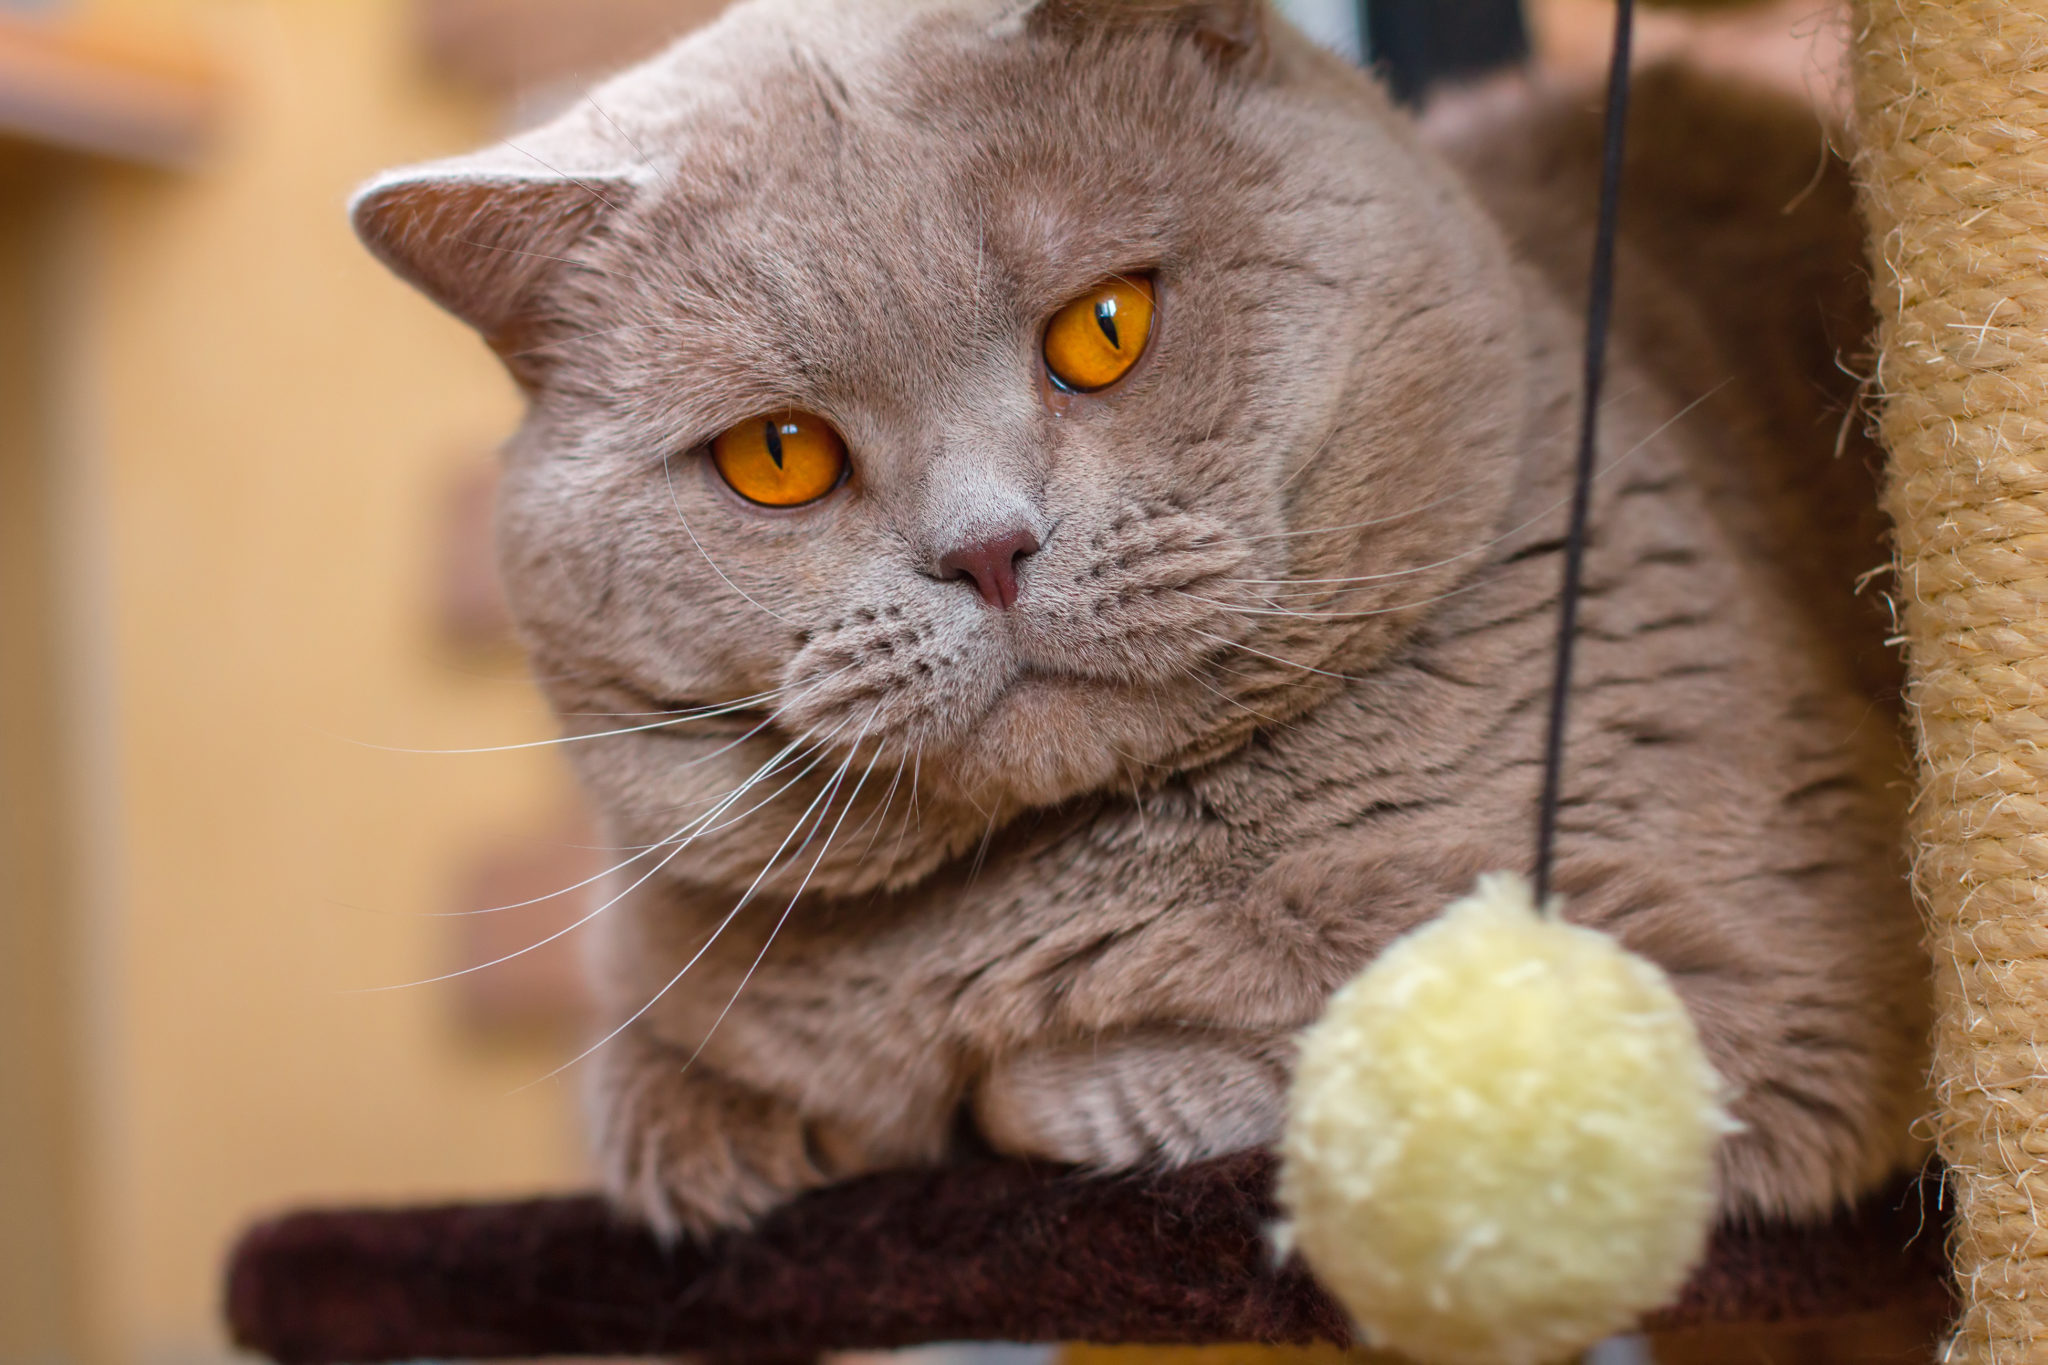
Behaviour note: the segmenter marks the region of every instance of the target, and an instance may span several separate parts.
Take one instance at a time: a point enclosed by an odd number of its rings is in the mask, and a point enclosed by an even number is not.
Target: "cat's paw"
[[[1120,1169],[1152,1164],[1177,1165],[1276,1142],[1283,1126],[1291,1050],[1283,1036],[1164,1029],[1146,1030],[1015,1053],[996,1062],[975,1091],[974,1114],[985,1137],[998,1151],[1106,1169]]]
[[[668,1241],[747,1225],[796,1194],[828,1182],[837,1174],[830,1136],[785,1101],[738,1084],[699,1065],[685,1070],[686,1054],[628,1031],[610,1044],[594,1090],[594,1143],[603,1184],[613,1201]]]

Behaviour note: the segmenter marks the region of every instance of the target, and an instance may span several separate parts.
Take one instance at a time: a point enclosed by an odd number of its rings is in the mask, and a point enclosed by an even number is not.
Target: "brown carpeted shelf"
[[[319,1210],[291,1214],[250,1229],[232,1255],[226,1308],[236,1344],[288,1365],[454,1358],[712,1353],[722,1357],[794,1357],[826,1349],[889,1348],[942,1340],[1068,1341],[1170,1343],[1347,1341],[1344,1316],[1297,1266],[1274,1267],[1261,1230],[1270,1217],[1271,1158],[1249,1153],[1175,1172],[1105,1179],[1003,1162],[889,1173],[822,1190],[791,1204],[749,1234],[666,1249],[589,1197],[415,1208]],[[1824,1226],[1725,1228],[1685,1296],[1650,1325],[1810,1319],[1947,1299],[1944,1229],[1931,1180],[1894,1188]]]

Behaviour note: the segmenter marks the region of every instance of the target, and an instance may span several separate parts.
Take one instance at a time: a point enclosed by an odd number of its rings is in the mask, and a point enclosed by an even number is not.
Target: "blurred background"
[[[549,734],[496,598],[489,565],[491,450],[518,419],[517,395],[480,343],[379,270],[349,237],[342,209],[351,186],[381,167],[469,148],[545,113],[582,84],[712,15],[710,0],[0,0],[0,1362],[208,1362],[229,1354],[216,1325],[216,1280],[226,1244],[250,1217],[306,1200],[395,1200],[575,1186],[583,1182],[573,1075],[548,1079],[581,1032],[573,936],[485,972],[409,989],[382,990],[490,960],[548,935],[577,912],[573,896],[491,916],[462,914],[567,887],[597,865],[568,779],[548,748],[443,755],[394,751],[517,745]],[[1842,21],[1819,0],[1796,0],[1733,20],[1647,17],[1644,48],[1736,67],[1830,102]],[[1409,89],[1444,55],[1451,7],[1298,0],[1299,17],[1334,47],[1393,59]],[[1473,0],[1488,17],[1477,51],[1511,58],[1526,40],[1553,72],[1597,70],[1610,14],[1602,0],[1505,0]]]

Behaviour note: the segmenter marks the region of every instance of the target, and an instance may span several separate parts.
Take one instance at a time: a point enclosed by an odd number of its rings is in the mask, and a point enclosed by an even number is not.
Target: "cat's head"
[[[793,740],[821,746],[827,775],[852,751],[892,772],[911,762],[925,798],[988,813],[1133,786],[1216,754],[1373,664],[1458,577],[1506,499],[1523,406],[1523,350],[1503,248],[1370,82],[1245,0],[751,0],[651,62],[614,79],[553,123],[481,154],[381,176],[355,202],[355,224],[381,258],[484,334],[526,388],[530,414],[509,449],[499,531],[506,588],[558,706],[581,731],[635,723],[576,715],[743,702],[746,712],[586,745],[585,774],[623,825],[659,835],[668,811],[715,796]]]

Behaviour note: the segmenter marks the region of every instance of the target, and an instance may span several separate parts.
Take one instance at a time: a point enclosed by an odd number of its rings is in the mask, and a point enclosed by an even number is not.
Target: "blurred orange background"
[[[387,749],[515,745],[550,733],[490,595],[484,517],[490,450],[518,418],[515,390],[469,334],[385,275],[351,239],[342,210],[351,187],[378,168],[478,145],[714,8],[717,0],[76,0],[0,8],[0,1362],[193,1362],[226,1358],[214,1310],[223,1250],[249,1217],[307,1199],[386,1200],[566,1186],[582,1182],[574,1075],[540,1080],[573,1053],[576,1003],[565,952],[456,982],[370,993],[507,952],[562,922],[561,903],[507,918],[443,916],[563,886],[591,862],[566,776],[548,748],[426,756]],[[1789,84],[1832,69],[1817,0],[1722,39],[1737,64],[1780,63]],[[1539,44],[1565,68],[1598,63],[1599,0],[1550,0],[1533,13]]]

